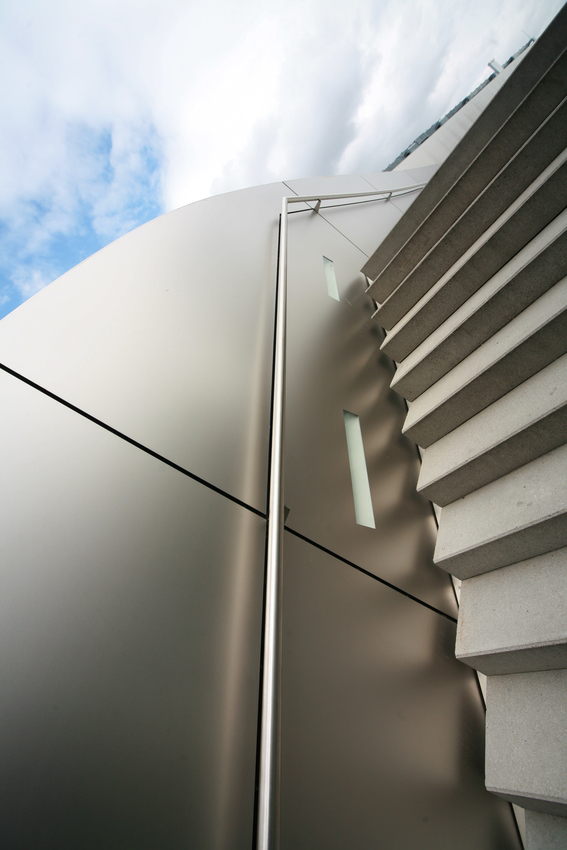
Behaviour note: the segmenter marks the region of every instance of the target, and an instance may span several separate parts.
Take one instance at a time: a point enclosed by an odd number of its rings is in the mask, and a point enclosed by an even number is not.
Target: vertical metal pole
[[[256,850],[277,850],[279,843],[279,717],[281,582],[281,568],[283,541],[283,467],[285,400],[287,285],[287,246],[288,198],[283,197],[281,210],[278,278],[278,293],[276,305],[274,371],[274,385],[272,407],[272,438],[270,462],[270,487],[268,503],[268,529],[264,641],[259,770],[257,840]],[[372,192],[312,197],[290,197],[289,201],[293,203],[315,200],[320,204],[322,198],[337,198],[362,197],[386,193],[376,190]],[[385,191],[393,192],[409,190],[405,188]],[[419,189],[422,185],[415,185],[410,190]]]
[[[276,305],[274,377],[274,386],[272,408],[272,421],[271,472],[269,497],[265,620],[259,776],[257,850],[277,850],[278,843],[279,745],[280,614],[281,565],[283,538],[283,460],[285,401],[286,319],[287,305],[287,198],[283,197],[281,210],[278,282],[278,295]]]

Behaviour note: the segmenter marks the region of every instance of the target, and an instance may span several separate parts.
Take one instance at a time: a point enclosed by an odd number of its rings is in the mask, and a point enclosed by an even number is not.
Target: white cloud
[[[5,0],[0,8],[0,111],[4,119],[0,131],[0,218],[3,222],[3,253],[14,258],[10,274],[27,293],[48,272],[17,271],[17,265],[38,256],[38,267],[59,271],[49,251],[54,239],[89,232],[105,243],[160,209],[169,209],[211,194],[261,182],[324,173],[379,170],[490,73],[485,64],[494,57],[503,62],[532,35],[537,36],[561,6],[561,1],[521,0],[365,0],[252,0],[113,0]]]
[[[23,270],[18,270],[13,277],[13,282],[21,294],[24,299],[26,299],[37,293],[52,281],[54,276],[54,269],[51,267],[36,268],[27,272]],[[6,301],[8,296],[5,296]]]

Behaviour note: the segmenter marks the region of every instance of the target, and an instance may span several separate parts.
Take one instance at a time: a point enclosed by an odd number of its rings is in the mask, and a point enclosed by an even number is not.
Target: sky
[[[564,3],[558,0],[241,0],[2,0],[0,11],[0,316],[5,315],[74,265],[128,231],[162,213],[207,196],[268,182],[302,177],[383,170],[410,143],[491,74],[487,64],[493,57],[502,64],[532,37],[537,38]]]

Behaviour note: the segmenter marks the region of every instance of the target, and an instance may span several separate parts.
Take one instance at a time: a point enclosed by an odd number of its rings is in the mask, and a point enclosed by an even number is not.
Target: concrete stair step
[[[558,281],[567,267],[567,210],[565,210],[436,329],[400,362],[399,347],[395,352],[399,364],[391,387],[412,401],[528,306]],[[392,357],[386,340],[382,347]]]
[[[422,451],[422,461],[417,490],[436,504],[443,507],[563,444],[567,438],[567,354],[556,360],[467,421]]]
[[[563,229],[565,211],[563,211],[512,257],[502,264],[494,274],[486,276],[486,280],[480,281],[481,277],[485,276],[477,264],[473,262],[470,277],[466,275],[466,265],[457,268],[441,278],[435,286],[412,307],[402,319],[388,331],[382,344],[382,349],[399,364],[416,348],[431,335],[481,288],[492,280],[496,280],[496,288],[508,274],[521,273],[524,266],[529,263],[532,247],[535,255],[545,248],[548,243],[545,234],[549,227],[554,228],[556,221],[560,222],[557,231],[557,239]],[[456,277],[457,285],[453,287],[453,271]],[[561,269],[555,269],[556,273],[563,273]],[[371,318],[376,319],[376,311]]]
[[[567,818],[533,811],[525,811],[526,850],[564,850],[567,846]]]
[[[556,816],[567,816],[567,739],[564,733],[567,721],[567,702],[565,698],[567,687],[567,670],[551,670],[489,677],[487,682],[486,755],[485,768],[487,789],[521,806]]]
[[[423,264],[425,260],[418,264],[378,308],[372,318],[389,331],[434,286],[436,295],[443,290],[443,286],[451,277],[451,308],[442,312],[434,326],[436,327],[474,292],[487,281],[567,206],[565,195],[567,191],[567,151],[563,151],[482,234],[449,268],[431,265],[425,274]],[[448,301],[444,291],[442,301]],[[372,296],[372,286],[369,291]]]
[[[567,444],[557,448],[443,508],[434,555],[435,564],[462,580],[567,546]]]
[[[448,319],[480,289],[473,280],[472,292],[468,292],[470,282],[465,276],[460,282],[459,288],[453,290],[450,285],[451,276],[444,276],[386,335],[381,348],[396,362],[401,363],[411,352],[436,331],[441,324]],[[552,279],[554,275],[562,275],[561,269],[554,266],[547,268],[545,249],[551,246],[555,238],[561,242],[561,235],[567,220],[567,211],[563,211],[492,276],[483,286],[488,286],[493,280],[496,291],[517,273],[522,281],[524,267],[530,265],[531,261],[535,262],[535,269],[540,268],[541,273]],[[520,289],[520,299],[523,289],[523,285]],[[538,259],[540,252],[545,255]]]
[[[552,669],[567,668],[567,549],[563,548],[462,581],[456,645],[456,657],[487,676]]]
[[[563,279],[543,295],[423,393],[410,406],[402,432],[419,445],[426,448],[542,369],[567,351],[567,277]]]
[[[557,101],[561,96],[561,90],[546,77],[527,98],[527,102],[513,114],[492,141],[471,165],[427,219],[371,285],[369,293],[376,301],[383,302],[403,280],[409,280],[419,268],[419,284],[425,292],[458,258],[506,209],[562,151],[567,130],[567,99]],[[564,85],[563,92],[567,89],[567,54],[563,55],[558,69]],[[550,88],[547,99],[540,91],[546,84]]]
[[[463,141],[457,145],[438,170],[433,179],[367,262],[362,272],[374,280],[410,238],[420,225],[429,215],[498,132],[509,117],[527,98],[564,52],[567,39],[567,9],[563,8],[554,20],[553,25],[544,32],[519,63],[512,76],[479,116]]]

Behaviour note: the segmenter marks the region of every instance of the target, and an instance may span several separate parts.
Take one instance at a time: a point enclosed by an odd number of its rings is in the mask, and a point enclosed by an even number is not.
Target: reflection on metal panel
[[[161,217],[133,231],[92,256],[0,322],[0,361],[94,416],[254,507],[265,510],[274,291],[277,251],[277,230],[281,197],[289,191],[280,183],[207,199]]]
[[[0,373],[3,503],[1,517],[2,560],[0,642],[2,689],[2,844],[8,848],[183,848],[251,848],[252,832],[265,523],[261,518],[198,484],[6,374]]]
[[[381,332],[370,317],[374,307],[364,292],[366,281],[359,271],[365,256],[314,211],[289,215],[288,277],[289,281],[285,485],[285,503],[290,508],[289,527],[434,606],[456,617],[456,607],[450,579],[433,565],[432,557],[436,528],[429,502],[415,494],[419,463],[415,447],[400,434],[406,411],[402,400],[388,388],[393,375],[393,364],[380,353]],[[357,525],[353,505],[351,479],[344,429],[343,410],[356,411],[362,427],[376,529]],[[329,299],[320,285],[321,255],[333,258],[342,302]],[[364,214],[363,208],[348,208],[355,220]]]
[[[453,659],[455,627],[450,621],[286,532],[284,580],[282,730],[282,850],[334,850],[380,848],[391,850],[458,848],[462,850],[520,850],[509,806],[485,791],[483,777],[483,709],[473,673]]]

